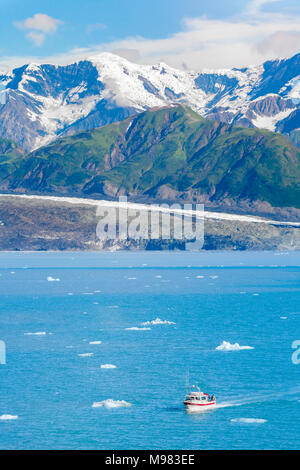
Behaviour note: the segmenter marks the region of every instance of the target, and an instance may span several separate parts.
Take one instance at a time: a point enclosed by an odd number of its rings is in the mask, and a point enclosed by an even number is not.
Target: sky
[[[69,63],[107,51],[115,53],[134,62],[149,64],[164,62],[171,66],[183,69],[201,70],[201,69],[241,67],[260,64],[267,60],[290,56],[300,51],[300,0],[101,0],[0,0],[0,68],[16,66],[31,62]]]

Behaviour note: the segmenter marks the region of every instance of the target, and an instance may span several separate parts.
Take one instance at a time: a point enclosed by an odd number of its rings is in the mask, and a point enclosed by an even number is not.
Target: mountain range
[[[261,65],[240,69],[205,70],[199,71],[177,70],[163,63],[152,65],[135,64],[114,54],[103,53],[94,57],[66,65],[44,64],[29,64],[9,70],[0,70],[0,85],[5,91],[0,102],[0,138],[12,140],[26,152],[35,150],[54,141],[58,138],[82,131],[89,131],[124,119],[129,116],[157,107],[180,105],[188,106],[201,116],[236,126],[250,128],[261,128],[286,134],[296,145],[300,145],[300,53],[288,59],[268,61]]]
[[[135,200],[201,202],[208,206],[259,213],[271,213],[273,208],[291,208],[300,215],[300,150],[283,135],[262,129],[237,127],[230,124],[204,118],[187,106],[176,106],[155,108],[128,117],[118,122],[89,131],[84,131],[68,136],[59,138],[55,142],[22,156],[6,142],[2,146],[6,152],[0,165],[0,188],[8,192],[71,195],[112,199],[124,194]]]

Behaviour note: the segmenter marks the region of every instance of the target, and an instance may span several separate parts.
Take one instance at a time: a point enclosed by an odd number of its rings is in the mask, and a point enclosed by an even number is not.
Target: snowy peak
[[[90,130],[122,119],[130,115],[155,107],[169,106],[175,104],[186,104],[202,116],[246,127],[263,127],[273,131],[283,129],[282,121],[291,138],[300,126],[298,121],[300,96],[300,53],[288,59],[269,61],[260,66],[241,69],[204,70],[200,72],[177,70],[163,63],[155,65],[146,65],[136,64],[111,53],[102,53],[88,59],[67,65],[43,64],[31,63],[0,75],[0,85],[6,89],[5,100],[0,102],[0,115],[1,119],[0,136],[14,140],[26,150],[31,150],[55,140],[59,136],[70,134],[82,130]]]
[[[116,104],[120,104],[123,106],[132,106],[144,110],[151,107],[168,105],[174,101],[180,102],[192,100],[198,102],[198,106],[202,108],[205,103],[206,93],[202,91],[198,91],[194,83],[194,74],[174,69],[162,63],[152,66],[135,64],[112,54],[102,54],[97,57],[89,59],[96,66],[99,74],[99,78],[105,85],[105,95],[115,100]]]
[[[260,81],[256,84],[258,85],[253,89],[252,97],[256,97],[271,93],[275,93],[281,96],[288,96],[292,92],[295,85],[294,80],[299,81],[300,73],[300,53],[290,58],[272,61],[268,61],[263,64],[263,70]]]

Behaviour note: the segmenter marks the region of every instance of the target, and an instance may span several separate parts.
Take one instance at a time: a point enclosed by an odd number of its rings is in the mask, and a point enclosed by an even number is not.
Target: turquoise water
[[[0,449],[298,449],[300,442],[300,366],[292,363],[292,342],[300,339],[300,253],[122,253],[97,254],[0,253],[0,340],[6,341],[7,365],[0,365],[0,417],[8,414],[19,418],[10,420],[0,419]],[[219,408],[204,413],[188,414],[182,404],[185,392],[185,374],[189,366],[191,382],[199,382],[203,390],[216,395]],[[215,349],[224,341],[255,348],[228,352]],[[124,401],[132,405],[115,408],[91,405],[107,400]],[[144,326],[140,324],[158,318],[173,323]],[[100,368],[102,364],[112,364],[117,368]],[[131,327],[152,329],[127,330]],[[60,281],[47,281],[48,276]]]

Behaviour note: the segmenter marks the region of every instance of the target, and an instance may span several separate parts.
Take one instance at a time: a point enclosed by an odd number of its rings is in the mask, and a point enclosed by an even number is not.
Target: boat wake
[[[233,397],[233,399],[227,401],[227,400],[217,403],[215,408],[222,408],[238,406],[242,406],[254,404],[275,401],[284,399],[290,401],[298,400],[300,396],[300,387],[294,387],[287,391],[279,391],[275,393],[270,393],[266,392],[260,393],[254,395]]]
[[[220,402],[222,403],[217,403],[215,407],[215,409],[231,407],[237,406],[241,406],[242,404],[242,403],[226,402]]]

